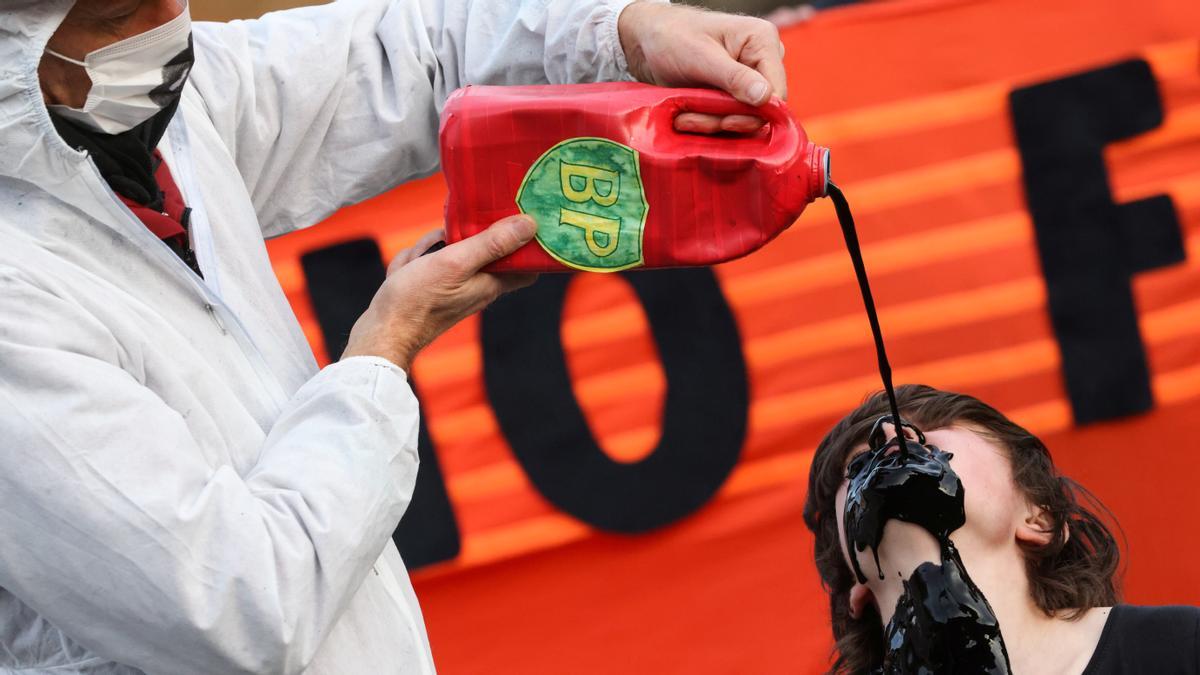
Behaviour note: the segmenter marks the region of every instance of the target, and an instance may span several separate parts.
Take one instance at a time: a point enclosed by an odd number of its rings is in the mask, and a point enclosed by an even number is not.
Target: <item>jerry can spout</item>
[[[777,192],[776,202],[781,214],[789,225],[804,211],[806,206],[817,199],[829,196],[831,181],[829,149],[815,144],[806,143],[797,154],[791,168],[780,176],[786,181],[787,188]]]
[[[811,193],[812,198],[827,197],[831,181],[830,166],[830,152],[828,148],[816,145],[810,145],[808,152],[809,175],[813,177],[814,182]]]

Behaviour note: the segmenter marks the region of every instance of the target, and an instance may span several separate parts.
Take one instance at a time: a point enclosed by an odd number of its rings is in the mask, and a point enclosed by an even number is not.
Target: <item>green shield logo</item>
[[[642,242],[648,208],[640,174],[638,151],[605,138],[580,137],[566,140],[549,149],[533,164],[524,177],[516,199],[521,212],[533,216],[538,224],[537,241],[553,257],[569,267],[588,271],[611,272],[639,266],[644,264]]]

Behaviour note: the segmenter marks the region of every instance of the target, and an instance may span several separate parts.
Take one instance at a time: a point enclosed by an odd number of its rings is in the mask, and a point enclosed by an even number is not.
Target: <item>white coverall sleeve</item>
[[[374,196],[406,180],[431,174],[438,168],[438,114],[449,93],[468,84],[536,84],[629,79],[617,31],[618,14],[632,0],[343,0],[329,4],[271,13],[258,20],[194,26],[197,61],[190,81],[246,182],[266,237],[314,224],[342,206]]]
[[[361,357],[328,366],[298,391],[261,446],[256,466],[243,472],[207,461],[180,415],[117,363],[131,358],[106,329],[79,307],[0,270],[0,543],[0,584],[69,636],[98,655],[154,673],[298,673],[307,665],[382,551],[409,502],[417,470],[418,406],[402,371],[383,360]]]

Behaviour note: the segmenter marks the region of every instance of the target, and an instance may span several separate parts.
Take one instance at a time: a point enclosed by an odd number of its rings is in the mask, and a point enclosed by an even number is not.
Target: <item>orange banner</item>
[[[1129,3],[1062,0],[897,0],[828,11],[784,32],[792,109],[813,140],[833,149],[833,174],[854,208],[898,382],[920,382],[977,395],[1044,438],[1061,467],[1111,506],[1127,537],[1126,601],[1200,604],[1197,483],[1200,479],[1193,408],[1200,402],[1200,3],[1165,0]],[[826,429],[879,385],[870,335],[831,206],[821,200],[775,242],[753,255],[708,272],[583,275],[546,280],[438,339],[413,366],[436,468],[421,471],[434,505],[408,515],[430,548],[405,557],[429,563],[413,574],[441,673],[820,673],[832,648],[826,598],[818,583],[801,514],[809,457]],[[270,243],[275,268],[317,354],[324,358],[331,315],[310,294],[349,240],[372,239],[386,258],[440,224],[444,187],[437,176],[344,210],[321,226]],[[525,349],[561,344],[566,385],[552,396],[576,403],[604,457],[563,446],[591,463],[560,467],[537,434],[575,429],[524,395],[512,377]],[[686,443],[688,424],[714,424],[714,446],[733,440],[726,456]],[[592,464],[613,475],[556,492],[552,482]],[[1073,221],[1099,192],[1112,214],[1094,221]],[[1061,244],[1075,225],[1098,253]],[[1117,273],[1095,261],[1097,254],[1123,256]],[[657,468],[650,464],[669,448],[681,461]],[[689,451],[705,469],[683,477]],[[1095,276],[1094,293],[1080,298],[1075,287]],[[525,385],[559,381],[549,368]]]

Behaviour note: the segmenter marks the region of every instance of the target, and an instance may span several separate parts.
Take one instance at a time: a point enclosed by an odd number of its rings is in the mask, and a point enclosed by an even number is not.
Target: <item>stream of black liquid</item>
[[[927,562],[920,565],[904,583],[904,589],[885,631],[885,652],[882,665],[874,672],[889,675],[950,673],[1011,674],[1007,653],[993,609],[967,573],[949,534],[965,523],[964,487],[948,461],[953,455],[927,443],[921,431],[900,417],[882,334],[849,205],[840,188],[829,182],[828,194],[833,202],[858,281],[876,347],[880,373],[892,413],[877,420],[868,440],[869,449],[854,459],[847,468],[849,484],[844,516],[845,537],[852,549],[850,558],[859,583],[868,581],[855,555],[871,548],[879,578],[884,579],[877,552],[887,521],[894,519],[915,524],[929,531],[939,541],[942,563]],[[892,423],[897,433],[889,442],[883,428],[884,423]]]

